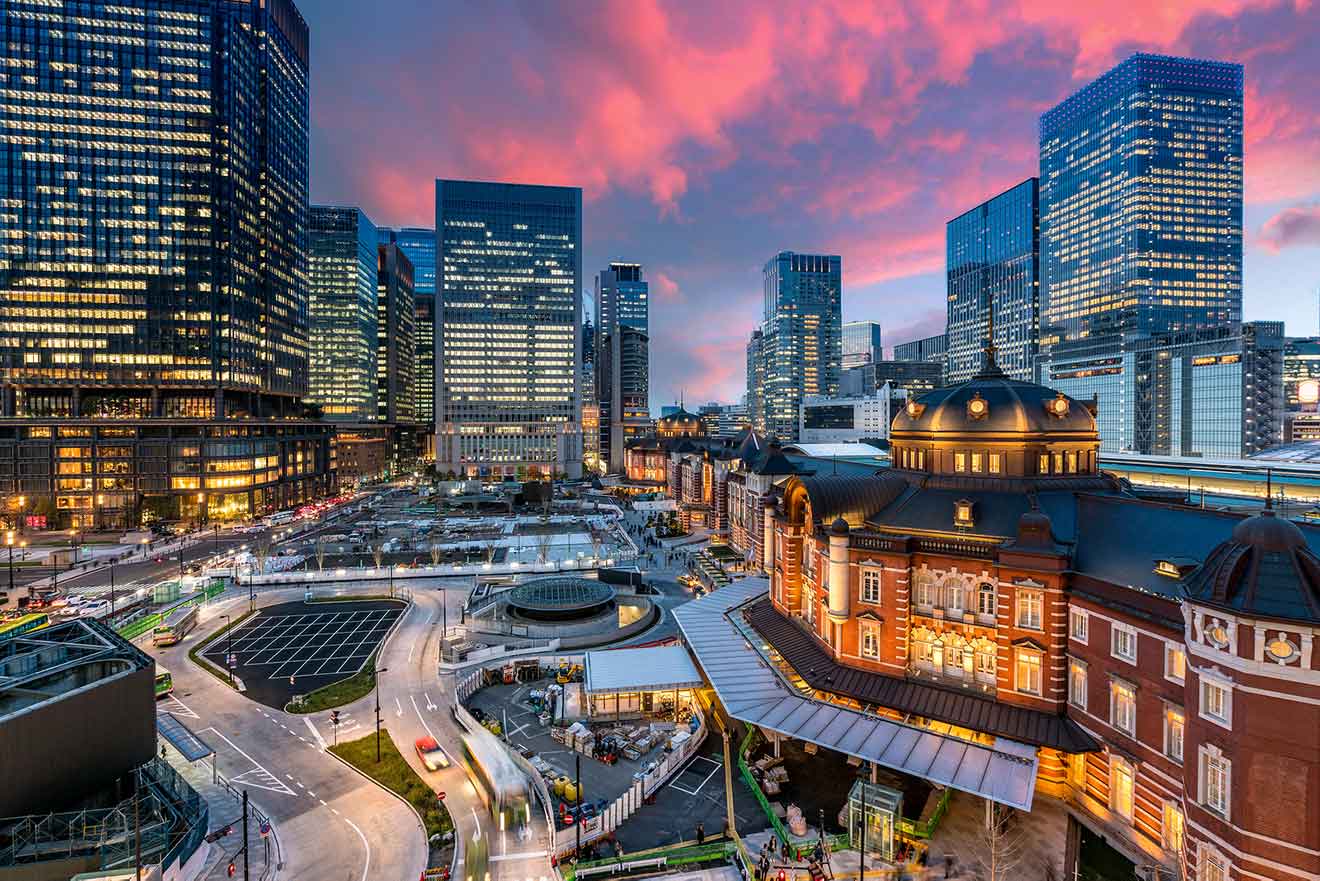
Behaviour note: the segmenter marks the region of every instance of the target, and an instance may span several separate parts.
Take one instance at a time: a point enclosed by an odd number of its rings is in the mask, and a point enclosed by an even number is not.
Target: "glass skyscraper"
[[[811,255],[784,251],[767,261],[763,274],[763,318],[761,326],[760,357],[763,362],[757,398],[762,409],[762,429],[788,442],[796,439],[799,420],[799,406],[804,395],[833,396],[838,392],[841,368],[842,332],[841,305],[841,258],[836,255]]]
[[[416,382],[416,314],[414,292],[414,269],[399,245],[383,244],[378,247],[377,346],[377,418],[391,424],[412,424],[415,420]]]
[[[319,406],[325,419],[369,422],[377,418],[377,335],[378,261],[376,228],[359,208],[316,205],[311,208],[309,270],[311,344],[309,401]]]
[[[243,515],[329,489],[332,449],[328,428],[294,427],[307,386],[308,30],[291,0],[250,3],[186,0],[133,3],[6,0],[0,18],[0,230],[0,496],[14,491],[53,507],[56,518],[71,526],[132,525],[148,517]],[[19,480],[10,459],[15,441],[35,441],[25,448]],[[297,468],[283,464],[296,445]]]
[[[408,228],[392,229],[379,227],[380,244],[397,244],[413,266],[416,321],[416,374],[414,384],[416,397],[414,405],[417,422],[429,430],[434,424],[435,372],[435,324],[436,238],[434,230],[425,228]]]
[[[580,362],[582,194],[580,188],[447,180],[436,180],[438,355],[436,467],[465,474],[513,477],[562,473],[578,478],[582,470],[581,405],[578,366]]]
[[[597,274],[595,291],[597,343],[592,347],[595,355],[595,389],[599,420],[599,459],[611,472],[622,472],[624,465],[624,444],[628,438],[646,433],[649,426],[649,283],[645,281],[640,264],[615,262]]]
[[[1030,178],[948,222],[946,229],[947,283],[947,383],[956,384],[970,379],[982,367],[984,346],[990,329],[990,314],[993,310],[993,338],[998,366],[1011,377],[1025,381],[1032,379],[1039,335],[1039,218],[1038,178]]]
[[[1041,345],[1103,333],[1144,334],[1175,332],[1241,321],[1242,309],[1243,116],[1243,69],[1239,64],[1135,54],[1043,115],[1040,121],[1040,205],[1042,254]]]
[[[844,370],[883,360],[881,324],[871,321],[853,321],[843,324],[841,365]]]

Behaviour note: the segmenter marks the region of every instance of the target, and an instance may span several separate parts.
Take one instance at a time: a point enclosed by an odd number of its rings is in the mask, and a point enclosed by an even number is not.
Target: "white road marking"
[[[428,693],[423,693],[426,701],[426,710],[431,711],[438,709],[438,705],[433,702]]]
[[[410,695],[410,701],[424,729],[428,735],[435,739],[434,733],[429,727],[418,706],[414,696]]]
[[[410,645],[407,661],[407,663],[411,663],[413,659],[413,655],[415,650],[415,642]]]
[[[293,791],[259,763],[230,740],[223,734],[213,727],[208,727],[205,731],[210,731],[223,740],[239,754],[253,764],[253,769],[231,778],[232,783],[242,783],[257,788],[288,795],[296,795]],[[245,780],[248,776],[256,779]]]
[[[352,827],[362,841],[366,854],[364,869],[361,877],[362,881],[367,881],[370,865],[370,846],[366,837],[358,826],[351,820],[345,818],[345,822]]]
[[[316,740],[322,750],[326,749],[327,745],[319,731],[312,722],[310,717],[304,717],[304,721]]]
[[[199,715],[191,709],[175,696],[171,694],[168,698],[167,705],[167,712],[178,717],[183,717],[195,719],[200,719]]]
[[[396,715],[401,718],[403,714],[403,709],[401,703],[400,698],[396,696]]]

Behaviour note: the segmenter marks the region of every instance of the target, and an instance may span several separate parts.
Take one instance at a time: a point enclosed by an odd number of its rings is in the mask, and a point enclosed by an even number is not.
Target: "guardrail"
[[[689,841],[611,858],[606,858],[563,865],[563,878],[568,881],[580,878],[611,875],[638,869],[659,868],[672,868],[715,860],[728,859],[736,849],[733,841],[726,840],[699,846]]]
[[[758,736],[756,726],[749,726],[748,733],[738,748],[738,765],[740,773],[744,782],[753,793],[758,803],[767,817],[775,834],[781,842],[787,843],[790,837],[782,822],[771,807],[765,795],[750,771],[746,759]]]

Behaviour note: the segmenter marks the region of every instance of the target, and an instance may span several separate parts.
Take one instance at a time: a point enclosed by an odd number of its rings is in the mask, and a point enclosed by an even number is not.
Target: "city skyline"
[[[629,30],[606,10],[556,15],[495,8],[479,22],[419,14],[391,64],[370,70],[343,51],[350,37],[369,59],[372,45],[397,36],[365,17],[334,6],[310,10],[324,82],[313,95],[313,198],[359,204],[382,225],[429,225],[429,181],[441,175],[584,187],[584,265],[596,267],[623,256],[652,268],[652,347],[682,354],[654,366],[651,403],[669,402],[684,388],[693,399],[737,400],[742,391],[744,346],[758,315],[755,302],[765,255],[784,249],[842,254],[846,262],[844,320],[880,320],[890,344],[943,331],[945,223],[1038,171],[1038,116],[1135,51],[1164,52],[1243,63],[1246,69],[1245,127],[1244,318],[1286,320],[1290,335],[1314,332],[1320,165],[1313,160],[1318,125],[1301,90],[1320,67],[1302,48],[1320,35],[1316,14],[1280,4],[1247,4],[1230,16],[1187,3],[1152,20],[1137,39],[1100,13],[997,10],[995,26],[975,35],[952,31],[937,10],[912,10],[906,15],[859,12],[855,25],[825,7],[810,19],[819,36],[805,49],[819,69],[811,76],[775,51],[807,21],[803,14],[787,13],[779,24],[758,13],[729,9],[694,42],[691,13],[675,5],[640,10],[653,41],[642,53],[603,53],[586,62],[579,43],[622,44]],[[435,58],[460,66],[465,50],[431,20],[469,44],[509,45],[508,76],[474,81]],[[378,93],[387,77],[404,111],[390,123],[404,132],[394,153],[363,152],[369,134],[381,129]],[[604,130],[600,114],[641,113],[643,107],[666,119],[642,144],[627,126],[604,142],[575,133]],[[470,113],[474,103],[439,100],[422,84],[454,77],[466,93],[510,110],[494,117]],[[579,72],[578,83],[560,94],[548,89],[548,77]],[[492,28],[511,32],[508,43],[480,40]],[[715,92],[702,84],[725,79]]]

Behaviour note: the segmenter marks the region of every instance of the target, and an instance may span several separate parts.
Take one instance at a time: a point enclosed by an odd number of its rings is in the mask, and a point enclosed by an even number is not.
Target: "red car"
[[[433,771],[450,766],[450,761],[447,755],[433,737],[427,736],[415,740],[415,748],[422,762],[428,770]]]

